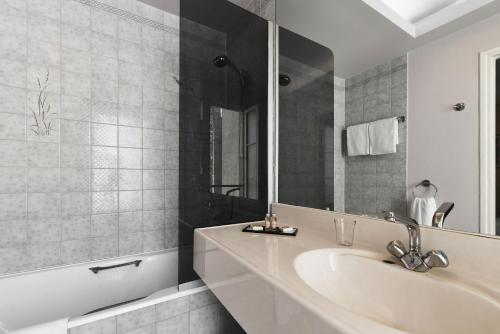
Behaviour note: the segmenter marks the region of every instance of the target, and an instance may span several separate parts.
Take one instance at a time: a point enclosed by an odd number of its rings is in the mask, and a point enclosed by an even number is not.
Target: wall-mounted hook
[[[464,103],[458,103],[453,106],[453,110],[457,111],[461,111],[465,110],[466,106],[466,104]]]

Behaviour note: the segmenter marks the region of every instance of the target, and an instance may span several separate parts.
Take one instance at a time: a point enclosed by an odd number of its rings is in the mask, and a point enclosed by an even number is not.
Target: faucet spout
[[[418,223],[414,219],[407,217],[401,216],[392,212],[385,211],[384,216],[386,220],[405,225],[408,231],[409,235],[409,253],[420,253],[421,247],[420,227]]]

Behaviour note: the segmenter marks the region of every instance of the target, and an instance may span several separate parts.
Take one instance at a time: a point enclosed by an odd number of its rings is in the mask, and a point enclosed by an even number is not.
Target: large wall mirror
[[[279,29],[279,177],[278,201],[284,203],[382,217],[389,212],[415,218],[421,225],[500,236],[500,196],[496,195],[500,180],[496,175],[499,164],[497,155],[500,129],[497,121],[496,61],[500,55],[500,1],[450,1],[320,0],[302,1],[276,0],[276,19]]]

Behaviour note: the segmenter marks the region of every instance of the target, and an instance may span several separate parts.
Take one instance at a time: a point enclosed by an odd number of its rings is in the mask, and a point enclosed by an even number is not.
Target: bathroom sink
[[[416,334],[452,333],[456,334],[485,333],[491,334],[500,333],[500,302],[477,288],[470,286],[458,279],[446,279],[431,272],[423,274],[406,270],[399,265],[384,262],[389,256],[361,250],[349,249],[320,249],[303,253],[296,258],[294,263],[295,269],[302,280],[311,288],[344,309],[395,329]]]

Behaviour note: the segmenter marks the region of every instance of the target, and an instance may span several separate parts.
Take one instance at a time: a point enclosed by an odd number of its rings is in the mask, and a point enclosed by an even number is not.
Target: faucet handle
[[[430,250],[423,258],[424,262],[429,268],[436,267],[440,267],[444,268],[448,267],[449,263],[449,261],[447,255],[441,250]]]
[[[390,241],[386,248],[390,254],[391,254],[400,260],[406,253],[407,255],[407,251],[402,241],[398,240]]]

